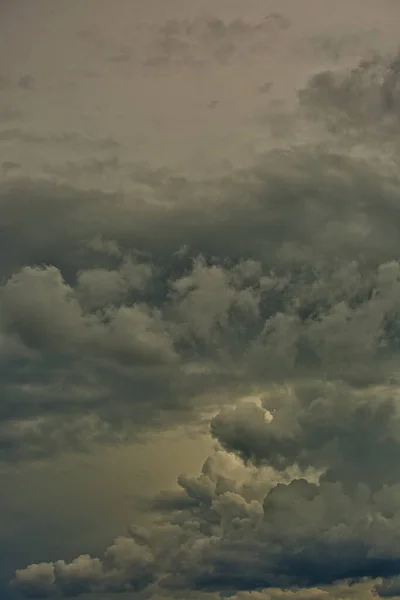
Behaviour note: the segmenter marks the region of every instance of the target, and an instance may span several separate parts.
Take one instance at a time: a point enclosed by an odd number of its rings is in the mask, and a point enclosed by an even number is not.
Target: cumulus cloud
[[[79,271],[74,283],[68,284],[56,267],[24,267],[5,282],[0,293],[3,337],[13,342],[4,353],[10,364],[11,376],[7,384],[8,394],[18,391],[19,401],[28,410],[27,398],[35,392],[33,386],[21,386],[18,379],[22,374],[20,361],[14,361],[17,347],[25,368],[35,369],[43,393],[48,385],[41,370],[49,353],[53,353],[54,373],[61,377],[83,378],[94,421],[104,416],[104,398],[95,396],[105,376],[120,372],[119,377],[142,387],[131,406],[121,397],[121,405],[128,420],[134,420],[144,407],[139,394],[147,395],[157,380],[164,389],[164,399],[155,397],[147,407],[147,420],[155,416],[152,411],[172,402],[171,409],[181,406],[181,394],[197,395],[202,385],[220,385],[229,386],[237,382],[261,385],[282,381],[293,381],[309,377],[341,379],[362,386],[385,381],[389,377],[396,377],[399,264],[395,261],[380,265],[363,278],[359,264],[339,268],[332,273],[324,271],[280,276],[264,269],[260,261],[243,260],[230,265],[208,263],[200,256],[184,271],[168,278],[153,263],[125,261],[116,269],[97,268]],[[79,411],[79,403],[65,397],[53,387],[48,391],[59,396],[59,402],[54,398],[54,409]],[[52,418],[45,410],[24,415],[31,418]],[[88,401],[81,403],[82,410],[88,410]],[[40,403],[50,411],[50,396],[48,403]]]
[[[118,274],[108,271],[93,270],[79,273],[77,295],[81,297],[81,302],[90,301],[93,294],[99,304],[108,308],[103,315],[84,313],[73,290],[64,282],[58,269],[54,267],[35,268],[25,267],[9,279],[2,290],[2,301],[4,332],[9,333],[13,332],[28,347],[36,349],[45,348],[51,351],[58,350],[68,353],[71,348],[86,346],[93,352],[99,351],[128,357],[136,355],[138,360],[163,361],[173,360],[173,350],[155,312],[138,304],[113,308],[111,293],[115,294],[117,299],[120,292],[119,287]],[[127,287],[141,285],[141,279],[146,278],[146,267],[129,272],[125,276],[121,274],[121,285]]]
[[[398,143],[398,55],[364,61],[350,71],[316,73],[301,92],[294,117],[299,127],[315,126],[307,140],[295,141],[286,149],[271,149],[252,166],[200,182],[167,171],[135,170],[136,188],[132,195],[81,190],[44,181],[13,181],[0,189],[0,216],[7,229],[0,246],[16,248],[10,256],[1,255],[0,346],[8,371],[2,374],[0,445],[3,461],[51,455],[66,449],[83,449],[96,442],[125,441],[145,429],[190,421],[198,412],[217,412],[210,429],[220,449],[206,461],[199,476],[179,475],[179,492],[159,494],[148,508],[160,518],[147,530],[132,528],[130,535],[117,538],[102,555],[34,564],[16,571],[13,586],[28,597],[133,592],[140,597],[233,597],[238,600],[315,599],[393,597],[398,593],[400,521],[399,505],[400,409],[398,389],[400,282]],[[242,24],[200,23],[191,35],[227,36],[248,31]],[[192,24],[169,23],[165,35],[175,43],[166,49],[168,61],[175,56],[176,38]],[[260,402],[235,403],[241,393],[260,393]],[[230,407],[218,407],[220,390],[232,399]]]
[[[214,418],[211,426],[213,434],[228,450],[237,451],[242,458],[259,464],[264,462],[279,470],[284,470],[294,463],[302,469],[313,467],[324,472],[324,480],[339,481],[350,486],[359,483],[367,483],[370,487],[379,488],[383,485],[397,483],[397,474],[394,466],[399,448],[399,399],[395,389],[378,388],[375,392],[355,391],[345,386],[327,384],[315,385],[304,384],[291,393],[285,391],[277,395],[268,396],[263,400],[263,408],[253,404],[232,408],[227,408]],[[274,415],[271,421],[265,418],[265,408]]]
[[[161,494],[152,508],[163,513],[161,521],[148,529],[132,527],[129,537],[118,538],[100,558],[80,557],[71,563],[57,562],[30,566],[16,572],[12,585],[27,595],[41,589],[68,597],[78,589],[82,591],[122,591],[136,588],[146,597],[188,594],[224,595],[246,597],[244,591],[257,591],[261,598],[360,598],[395,595],[397,574],[400,568],[398,552],[399,524],[397,462],[386,468],[382,477],[387,483],[363,470],[364,452],[367,446],[379,453],[379,442],[386,429],[376,432],[375,441],[366,436],[365,446],[359,446],[357,427],[364,433],[366,422],[353,423],[354,433],[344,417],[337,425],[354,437],[354,448],[347,452],[348,467],[341,470],[335,466],[336,455],[349,449],[342,437],[321,433],[325,443],[316,444],[314,460],[302,461],[303,448],[293,451],[293,446],[277,443],[276,453],[263,452],[265,464],[258,467],[250,461],[246,466],[236,455],[242,454],[242,439],[246,440],[246,418],[237,423],[237,439],[231,454],[221,449],[207,459],[198,477],[182,474],[177,480],[182,492],[174,495]],[[292,399],[291,413],[264,418],[259,428],[273,429],[275,418],[300,429],[304,416]],[[147,565],[139,571],[145,579],[135,580],[137,556]],[[279,450],[283,459],[274,467]],[[254,446],[259,435],[253,429]],[[378,428],[384,421],[377,419]],[[247,407],[257,413],[249,403]],[[382,465],[385,457],[379,456]],[[354,478],[349,480],[349,470]]]
[[[300,93],[296,122],[306,124],[317,115],[318,137],[280,149],[271,149],[251,167],[233,170],[232,175],[197,180],[167,170],[136,166],[131,175],[137,186],[131,195],[78,189],[50,181],[11,180],[2,184],[0,207],[4,233],[1,237],[1,349],[8,368],[2,379],[4,426],[8,431],[3,458],[8,460],[19,445],[18,457],[31,454],[24,450],[24,432],[41,432],[43,455],[49,450],[45,434],[67,414],[68,440],[75,425],[80,448],[99,429],[98,439],[126,439],[146,423],[157,427],[186,418],[215,404],[215,389],[238,395],[238,390],[309,379],[340,381],[365,388],[397,379],[399,312],[398,176],[395,166],[398,154],[395,146],[397,57],[373,59],[341,73],[317,73]],[[391,159],[383,164],[382,155],[375,161],[377,134],[392,148]],[[345,117],[356,138],[337,127]],[[355,139],[363,141],[364,154],[356,149]],[[36,384],[26,385],[29,376]],[[359,97],[359,111],[353,109]]]
[[[97,592],[108,591],[121,592],[138,591],[149,583],[152,579],[152,566],[153,558],[149,549],[136,543],[135,539],[119,537],[106,551],[103,560],[85,555],[79,556],[70,563],[60,560],[53,563],[44,563],[32,565],[25,570],[17,570],[13,585],[29,597],[51,597],[59,591],[63,596],[72,597],[88,592]]]

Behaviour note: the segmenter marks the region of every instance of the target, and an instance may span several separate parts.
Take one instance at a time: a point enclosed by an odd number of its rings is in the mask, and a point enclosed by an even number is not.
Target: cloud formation
[[[325,446],[337,445],[327,451],[320,442],[314,461],[307,461],[308,470],[302,465],[301,450],[289,460],[287,451],[281,449],[280,471],[274,468],[274,454],[262,467],[246,466],[233,455],[220,450],[207,459],[199,476],[182,475],[177,479],[182,493],[173,497],[163,494],[157,499],[154,508],[164,514],[162,523],[149,530],[132,526],[130,536],[116,539],[101,558],[82,556],[67,564],[62,561],[32,565],[16,572],[13,585],[26,594],[36,593],[50,596],[58,591],[67,598],[77,592],[111,592],[143,589],[144,598],[159,590],[160,594],[208,593],[233,595],[240,590],[264,590],[268,598],[286,594],[291,597],[340,597],[338,590],[349,586],[349,598],[363,588],[362,580],[383,597],[395,589],[396,576],[400,567],[398,552],[399,483],[384,483],[375,477],[357,476],[358,472],[363,473],[364,449],[357,444],[357,430],[365,431],[365,420],[355,418],[350,427],[345,419],[339,424],[349,432],[354,431],[355,443],[347,456],[348,464],[341,472],[332,458],[343,445],[343,438],[324,435]],[[278,412],[272,419],[263,418],[258,430],[274,428],[276,420],[299,427],[305,416],[293,406],[291,414],[285,418]],[[232,452],[241,454],[243,441],[238,442]],[[237,426],[245,430],[248,425],[244,416]],[[257,414],[255,407],[247,403],[245,411]],[[145,567],[136,568],[138,560],[146,563]],[[391,470],[393,475],[398,469],[394,460]],[[253,430],[254,444],[261,444]],[[325,457],[325,464],[318,458],[320,453]],[[349,581],[338,587],[336,581]],[[273,588],[288,589],[277,593]],[[272,455],[263,449],[263,456]],[[368,440],[375,450],[377,444]],[[382,478],[390,471],[387,466]],[[323,403],[318,397],[313,403]],[[219,421],[227,417],[222,412]]]
[[[31,565],[16,571],[12,585],[27,597],[132,592],[140,598],[189,594],[214,597],[274,599],[395,597],[399,590],[399,496],[400,422],[398,384],[400,296],[398,97],[398,55],[365,60],[349,72],[317,72],[299,94],[299,106],[286,118],[294,119],[299,131],[309,124],[311,136],[284,149],[270,149],[252,166],[201,182],[168,171],[137,170],[131,174],[136,186],[131,195],[81,190],[47,181],[12,180],[0,189],[0,220],[6,229],[2,245],[16,249],[0,262],[1,351],[3,356],[0,450],[3,461],[41,457],[102,442],[124,441],[144,431],[217,411],[210,429],[220,448],[205,462],[200,476],[180,475],[178,493],[157,496],[150,509],[161,514],[160,521],[147,530],[133,527],[129,536],[118,537],[99,558],[88,556]],[[258,392],[261,402],[235,403],[238,396]],[[221,390],[232,399],[231,407],[217,407]]]
[[[13,180],[2,184],[0,207],[3,225],[1,271],[1,352],[7,368],[2,377],[3,394],[2,459],[44,455],[56,448],[47,438],[52,429],[59,428],[58,447],[83,447],[97,439],[121,440],[133,435],[144,424],[158,426],[190,416],[192,410],[207,410],[215,401],[213,389],[237,390],[311,378],[337,380],[363,387],[397,379],[400,268],[399,263],[396,156],[396,57],[363,63],[349,73],[315,75],[299,95],[298,123],[320,114],[318,140],[267,152],[253,167],[198,182],[166,170],[154,171],[139,168],[132,174],[138,188],[128,198],[115,192],[85,191],[48,181]],[[377,134],[385,139],[392,152],[392,162],[373,164],[371,158]],[[344,117],[355,133],[353,141],[340,132]],[[364,156],[357,153],[354,139],[364,136]],[[25,441],[37,435],[36,451]],[[357,112],[351,112],[358,96],[362,101]],[[332,119],[341,126],[332,130]]]

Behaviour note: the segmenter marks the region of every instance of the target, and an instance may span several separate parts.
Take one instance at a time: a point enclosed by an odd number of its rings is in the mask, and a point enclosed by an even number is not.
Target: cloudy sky
[[[400,58],[398,31],[400,4],[395,0],[20,0],[0,0],[0,598],[76,598],[83,600],[351,600],[400,599]]]

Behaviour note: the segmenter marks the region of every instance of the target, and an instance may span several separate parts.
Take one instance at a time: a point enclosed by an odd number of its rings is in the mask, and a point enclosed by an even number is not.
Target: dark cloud
[[[374,394],[326,384],[319,386],[304,385],[293,394],[285,392],[264,400],[262,406],[250,405],[240,408],[227,408],[212,421],[212,432],[227,450],[237,452],[244,460],[267,464],[283,472],[294,463],[302,470],[312,467],[323,472],[323,480],[340,481],[343,485],[351,487],[363,483],[374,489],[379,489],[386,484],[394,485],[397,481],[396,463],[399,450],[398,441],[399,407],[396,392],[389,392],[383,388]],[[270,411],[273,416],[272,421],[266,418]]]
[[[182,491],[180,496],[160,496],[154,506],[164,512],[163,522],[147,531],[132,527],[130,536],[117,539],[100,558],[82,556],[67,564],[62,561],[33,565],[16,573],[13,585],[28,594],[42,584],[43,573],[47,574],[45,593],[53,594],[58,591],[64,596],[72,595],[70,590],[93,591],[121,591],[144,585],[147,590],[145,597],[154,595],[154,588],[176,594],[192,591],[232,595],[241,590],[264,590],[274,598],[274,587],[290,590],[294,598],[311,597],[299,589],[334,586],[338,580],[361,581],[365,578],[377,579],[375,586],[377,592],[387,596],[396,583],[380,583],[378,578],[387,578],[398,573],[400,565],[397,548],[399,483],[391,485],[384,484],[375,490],[356,480],[350,489],[342,482],[340,473],[335,481],[322,478],[317,484],[296,476],[296,470],[279,473],[270,466],[260,468],[246,467],[231,456],[220,451],[207,460],[199,477],[182,475],[177,479]],[[118,547],[123,548],[123,566],[110,572],[109,554],[117,554]],[[138,555],[146,557],[147,569],[140,569],[149,579],[137,581],[135,567]],[[354,475],[362,459],[362,448],[356,460],[350,458]],[[61,575],[64,571],[70,575],[69,589]],[[295,421],[301,421],[292,406]],[[314,460],[316,467],[320,467],[320,461]],[[327,590],[323,597],[331,598]]]
[[[356,137],[365,142],[367,135],[379,136],[382,142],[394,141],[394,136],[398,128],[399,106],[399,56],[382,56],[376,53],[373,57],[363,60],[353,69],[349,71],[340,70],[334,71],[328,70],[317,73],[311,80],[306,88],[300,92],[299,97],[301,105],[310,116],[324,120],[333,131],[337,133],[343,131],[344,137],[348,135]]]
[[[98,559],[94,559],[87,555],[82,555],[70,563],[60,560],[53,564],[45,563],[30,566],[26,571],[22,571],[17,574],[16,581],[19,589],[29,597],[41,598],[52,596],[57,589],[65,596],[77,596],[86,592],[93,592],[110,591],[121,592],[138,591],[152,581],[152,569],[153,557],[148,547],[142,544],[138,544],[133,538],[116,538],[113,545],[108,548],[102,561]]]
[[[148,428],[189,421],[196,411],[216,411],[210,429],[221,449],[206,461],[199,477],[179,476],[180,493],[159,495],[148,508],[162,514],[159,524],[117,539],[101,557],[81,556],[71,562],[58,561],[33,565],[16,572],[13,585],[28,597],[130,591],[145,595],[191,594],[232,595],[258,590],[266,599],[394,596],[400,571],[399,540],[399,476],[400,445],[398,380],[400,296],[400,205],[398,167],[397,57],[377,57],[343,73],[317,73],[300,93],[296,122],[317,130],[318,135],[284,150],[269,150],[255,166],[200,183],[165,170],[132,169],[135,190],[128,194],[82,191],[50,182],[14,181],[1,188],[0,221],[4,230],[0,288],[2,373],[0,444],[3,460],[47,455],[68,449],[85,449],[94,443],[124,441]],[[232,406],[219,409],[216,394],[222,391],[232,397]],[[260,402],[234,404],[238,396],[259,393]]]
[[[63,447],[84,447],[87,441],[126,439],[145,423],[155,425],[188,418],[190,411],[207,409],[214,389],[239,390],[283,381],[294,382],[309,378],[339,380],[362,387],[397,379],[400,266],[398,232],[400,221],[396,146],[387,165],[371,160],[374,145],[367,133],[364,138],[365,155],[356,154],[346,134],[333,136],[328,127],[325,137],[283,150],[270,150],[256,165],[219,178],[195,181],[165,169],[155,170],[137,164],[131,171],[133,190],[124,194],[81,189],[49,180],[13,179],[1,186],[1,350],[7,367],[2,376],[4,416],[3,456],[41,454]],[[397,124],[395,105],[388,106],[383,90],[395,97],[396,61],[375,60],[337,77],[330,72],[314,76],[300,95],[299,121],[315,107],[339,124],[344,115],[361,137],[365,121],[389,141],[395,140],[386,121]],[[101,172],[121,165],[116,158],[109,157],[82,164],[80,169]],[[350,110],[358,97],[362,98],[363,118]],[[33,377],[35,386],[20,383]],[[371,109],[370,96],[379,109]]]

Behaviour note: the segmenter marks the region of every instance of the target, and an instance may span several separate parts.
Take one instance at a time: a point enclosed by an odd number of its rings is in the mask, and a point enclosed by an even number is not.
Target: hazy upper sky
[[[399,3],[388,0],[0,0],[0,595],[1,599],[77,597],[88,600],[222,600],[365,600],[400,597],[400,352],[400,104]]]

